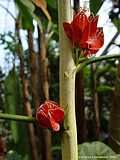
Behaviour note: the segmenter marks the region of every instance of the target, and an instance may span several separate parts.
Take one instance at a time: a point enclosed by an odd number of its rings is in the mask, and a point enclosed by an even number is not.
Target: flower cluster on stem
[[[96,54],[99,49],[103,46],[104,42],[104,36],[102,27],[97,27],[98,20],[99,16],[95,16],[92,14],[88,15],[88,12],[86,10],[82,9],[81,9],[76,13],[75,14],[71,23],[65,22],[63,23],[64,31],[65,31],[67,36],[70,40],[75,51],[76,49],[77,49],[77,53],[76,50],[75,53],[78,54],[79,52],[79,56],[89,57],[94,54]]]

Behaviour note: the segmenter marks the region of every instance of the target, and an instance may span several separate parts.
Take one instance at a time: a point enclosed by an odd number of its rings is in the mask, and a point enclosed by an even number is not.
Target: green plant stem
[[[30,117],[26,116],[16,115],[4,113],[0,113],[0,119],[12,120],[17,121],[27,122],[31,122],[33,123],[37,120],[33,117]]]
[[[111,55],[107,55],[98,57],[94,57],[84,60],[84,62],[83,63],[79,63],[76,68],[77,72],[78,72],[87,65],[93,63],[95,63],[99,61],[111,59],[116,58],[120,58],[120,54],[113,54]]]

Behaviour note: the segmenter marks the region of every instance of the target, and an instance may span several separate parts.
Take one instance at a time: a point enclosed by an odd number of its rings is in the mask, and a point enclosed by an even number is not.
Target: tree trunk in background
[[[28,127],[29,141],[31,145],[32,159],[33,160],[39,160],[38,154],[37,152],[38,148],[37,150],[38,147],[36,145],[36,137],[34,131],[34,127],[32,123],[28,123]],[[29,101],[29,91],[28,90],[29,84],[28,80],[25,80],[24,89],[24,93],[25,91],[24,95],[25,101],[24,99],[25,103],[25,111],[26,115],[32,117],[32,114],[31,105]]]
[[[78,138],[78,144],[79,144],[85,141],[87,135],[86,130],[85,114],[84,101],[84,84],[83,71],[80,71],[80,72],[76,74],[75,85],[75,100],[76,114],[77,130],[77,136],[78,134],[77,140]]]
[[[85,114],[84,98],[84,84],[83,71],[81,70],[80,72],[76,74],[75,83],[75,103],[76,115],[77,131],[77,136],[78,144],[79,144],[85,141],[87,135],[86,130]],[[79,11],[80,7],[80,0],[74,0],[74,9],[77,13]]]
[[[49,81],[48,72],[48,60],[46,54],[47,54],[47,50],[46,48],[47,46],[45,37],[45,33],[41,33],[39,29],[38,28],[39,34],[39,75],[40,81],[39,83],[40,87],[39,89],[41,90],[37,91],[40,93],[40,97],[41,101],[42,102],[47,99],[49,99],[49,84],[48,79]]]
[[[110,126],[109,124],[110,138],[109,136],[110,140],[110,144],[113,150],[119,154],[120,154],[120,59],[119,62],[117,69],[117,75],[115,87],[115,90],[113,94],[113,102],[110,114]]]
[[[41,33],[41,32],[38,27],[39,38],[38,36],[39,53],[39,74],[38,81],[39,79],[38,84],[38,92],[40,100],[40,103],[42,103],[47,99],[49,99],[49,85],[48,78],[49,80],[48,75],[48,60],[46,56],[47,51],[46,46],[46,44],[45,33]],[[41,146],[42,160],[52,160],[52,154],[51,147],[52,149],[51,140],[51,132],[47,129],[42,128],[40,129],[41,139]]]
[[[29,100],[28,85],[28,83],[25,78],[24,67],[24,56],[22,44],[20,36],[19,27],[19,21],[16,21],[16,33],[18,40],[18,45],[19,43],[18,50],[18,56],[20,60],[20,77],[22,82],[23,92],[23,102],[24,108],[26,115],[31,116],[32,116],[32,112],[31,107]],[[33,124],[29,123],[31,124],[28,124],[29,139],[31,147],[32,159],[33,160],[38,160],[37,149],[36,142],[36,138],[34,132],[34,128]]]
[[[76,118],[75,113],[75,69],[76,67],[73,60],[72,55],[72,47],[63,29],[63,22],[67,21],[68,22],[72,20],[72,12],[71,1],[69,0],[59,0],[58,6],[59,24],[59,29],[60,49],[60,104],[63,108],[64,106],[65,113],[64,126],[65,130],[62,133],[61,141],[62,147],[62,160],[78,160],[78,156],[77,139]]]
[[[99,138],[100,134],[100,120],[99,113],[98,98],[98,94],[96,89],[97,85],[96,74],[96,65],[94,62],[91,67],[92,71],[91,76],[92,74],[92,98],[94,111],[95,115],[96,125],[96,138]]]
[[[32,31],[30,30],[28,30],[28,42],[29,46],[30,64],[31,77],[32,87],[32,91],[33,99],[35,106],[35,108],[39,107],[40,103],[40,100],[42,103],[45,99],[49,99],[49,93],[48,76],[47,78],[48,73],[47,72],[48,66],[47,66],[43,63],[41,63],[45,60],[46,60],[46,48],[45,44],[43,44],[41,45],[44,45],[43,48],[39,48],[41,49],[39,50],[44,52],[40,53],[39,57],[34,53],[33,42],[33,38]],[[51,160],[52,157],[51,152],[51,135],[49,130],[38,127],[37,129],[39,134],[40,131],[40,135],[41,139],[37,138],[41,141],[41,149],[42,149],[41,153],[42,159],[47,160]],[[41,44],[46,42],[40,40],[40,46]],[[38,60],[36,59],[39,58]],[[39,64],[39,68],[38,66]],[[42,59],[42,62],[41,61]]]
[[[28,39],[29,53],[30,70],[31,79],[32,89],[33,102],[35,106],[36,109],[40,104],[39,96],[37,90],[37,86],[38,88],[37,84],[38,76],[37,78],[38,74],[38,65],[37,58],[38,58],[36,53],[34,52],[33,41],[33,34],[31,30],[29,28],[28,33]]]
[[[0,134],[0,160],[5,160],[5,154],[7,150],[6,147],[5,140]]]

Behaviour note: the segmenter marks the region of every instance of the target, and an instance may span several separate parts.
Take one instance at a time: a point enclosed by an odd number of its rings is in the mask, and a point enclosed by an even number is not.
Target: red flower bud
[[[52,129],[54,131],[59,131],[60,129],[60,124],[63,122],[64,118],[64,111],[62,107],[61,107],[55,102],[48,100],[46,100],[37,110],[36,114],[36,118],[38,122],[42,127]]]

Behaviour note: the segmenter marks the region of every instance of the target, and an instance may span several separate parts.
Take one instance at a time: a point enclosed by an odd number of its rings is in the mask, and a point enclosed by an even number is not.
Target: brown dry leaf
[[[47,8],[47,5],[46,0],[32,0],[37,6],[41,8],[42,5],[44,8]]]
[[[32,0],[35,5],[40,8],[41,8],[41,9],[44,13],[48,19],[50,21],[51,21],[51,17],[47,9],[47,4],[46,0]]]

